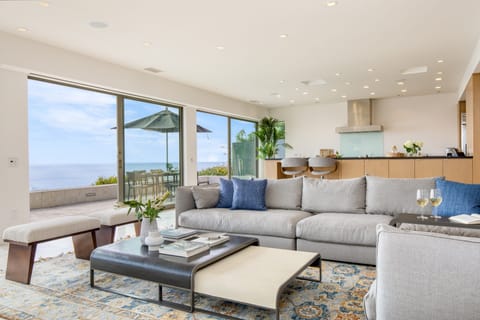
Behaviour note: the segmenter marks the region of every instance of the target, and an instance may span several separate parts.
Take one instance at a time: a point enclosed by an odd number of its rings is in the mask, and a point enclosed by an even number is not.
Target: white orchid
[[[407,140],[403,145],[404,148],[408,154],[416,154],[421,150],[423,146],[423,142],[421,141],[417,141]]]

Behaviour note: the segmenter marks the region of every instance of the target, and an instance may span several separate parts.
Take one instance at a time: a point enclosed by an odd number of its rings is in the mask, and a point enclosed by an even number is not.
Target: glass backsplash
[[[342,156],[347,157],[384,156],[384,139],[383,132],[363,132],[361,133],[348,133],[340,134],[340,152]]]

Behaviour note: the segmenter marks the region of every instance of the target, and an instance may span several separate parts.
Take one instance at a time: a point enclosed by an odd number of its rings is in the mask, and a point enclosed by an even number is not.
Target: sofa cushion
[[[467,184],[450,181],[440,179],[436,181],[436,185],[441,191],[443,200],[440,206],[435,209],[438,215],[443,216],[450,216],[462,214],[480,213],[480,184]]]
[[[201,209],[216,207],[219,200],[219,195],[220,193],[219,188],[213,187],[204,187],[192,186],[192,193],[195,203],[196,208]]]
[[[232,178],[233,186],[233,197],[231,209],[236,209],[259,210],[266,210],[267,208],[265,204],[265,190],[267,183],[267,179],[251,180],[246,180],[242,179]]]
[[[428,206],[423,209],[416,204],[416,189],[428,189],[435,188],[435,180],[438,178],[422,178],[418,179],[408,178],[386,178],[371,176],[366,176],[367,183],[366,200],[366,212],[370,214],[378,214],[397,215],[401,213],[408,213],[419,214],[423,212],[425,214],[431,214],[431,207]]]
[[[210,209],[195,209],[182,212],[179,216],[179,226],[188,228],[224,232],[247,234],[273,236],[288,238],[295,238],[296,232],[295,228],[298,221],[311,215],[307,212],[292,210],[270,209],[262,212],[249,210],[231,210],[224,208],[212,208]]]
[[[328,213],[321,213],[302,220],[297,225],[297,238],[314,241],[318,241],[334,243],[362,245],[369,246],[375,246],[376,242],[376,224],[389,224],[394,217],[383,215],[379,215]]]
[[[304,177],[303,181],[302,204],[302,209],[311,212],[330,212],[361,213],[365,212],[365,177],[349,179],[330,180],[326,179],[310,178]]]
[[[286,209],[297,210],[301,208],[302,194],[302,176],[297,178],[285,179],[272,180],[268,180],[265,195],[265,200],[267,208]]]
[[[217,204],[218,209],[219,208],[229,208],[232,206],[233,194],[233,183],[231,180],[220,178],[220,189],[219,200]]]

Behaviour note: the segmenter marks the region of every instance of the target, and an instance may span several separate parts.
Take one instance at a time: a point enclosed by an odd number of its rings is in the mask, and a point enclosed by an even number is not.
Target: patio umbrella
[[[166,133],[166,164],[168,170],[168,132],[179,132],[179,115],[167,109],[161,111],[133,121],[124,124],[124,128],[137,128],[145,130],[155,131],[159,132]],[[212,131],[199,125],[197,125],[196,131],[199,133],[207,133]]]

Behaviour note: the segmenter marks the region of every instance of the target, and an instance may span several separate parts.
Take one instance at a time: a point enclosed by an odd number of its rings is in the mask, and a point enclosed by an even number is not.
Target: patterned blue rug
[[[177,319],[224,319],[199,312],[192,314],[135,299],[90,288],[89,283],[89,262],[77,259],[70,253],[61,256],[35,262],[31,286],[5,280],[5,271],[0,269],[0,317],[7,319],[49,320],[58,319]],[[281,296],[281,319],[290,319],[295,320],[312,319],[357,320],[364,319],[362,300],[375,276],[375,267],[330,262],[322,262],[322,283],[299,280],[293,281]],[[156,299],[158,298],[158,286],[154,283],[97,271],[95,278],[98,285],[126,293]],[[203,309],[211,310],[243,319],[271,319],[275,316],[273,312],[209,297],[195,295],[196,305]],[[170,289],[164,291],[164,300],[183,301],[187,298],[182,291]],[[317,269],[312,268],[305,271],[304,276],[315,276]]]

